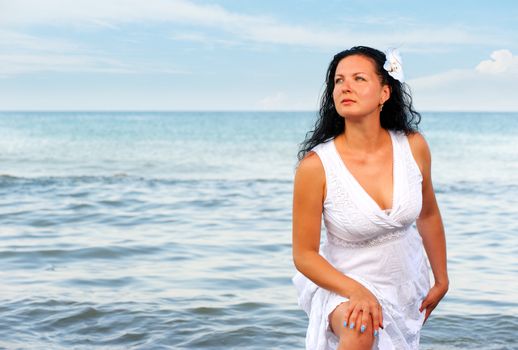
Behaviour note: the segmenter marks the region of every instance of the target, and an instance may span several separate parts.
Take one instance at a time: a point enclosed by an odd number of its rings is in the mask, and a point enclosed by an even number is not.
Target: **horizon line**
[[[54,112],[62,113],[81,112],[87,113],[112,112],[118,113],[131,112],[163,113],[166,112],[189,112],[198,113],[202,112],[231,113],[240,113],[244,112],[259,113],[281,113],[304,112],[318,113],[317,109],[313,110],[307,109],[281,109],[277,110],[247,109],[205,109],[201,110],[193,109],[9,109],[1,110],[0,108],[0,113],[11,113],[22,112],[26,113],[35,112],[43,112],[47,113]],[[418,113],[518,113],[518,110],[477,110],[451,109],[443,109],[441,110],[423,110]]]

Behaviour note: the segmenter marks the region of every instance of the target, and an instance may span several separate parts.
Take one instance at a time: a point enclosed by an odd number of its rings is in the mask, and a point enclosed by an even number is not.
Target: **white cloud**
[[[510,50],[498,50],[491,53],[492,60],[483,60],[474,69],[456,69],[429,76],[413,79],[408,82],[412,90],[417,108],[424,110],[472,110],[495,111],[518,111],[518,100],[515,95],[518,90],[518,56],[513,55]]]
[[[47,52],[65,52],[86,50],[86,48],[76,42],[72,42],[61,39],[54,39],[34,36],[8,30],[0,30],[0,52],[30,52],[34,51]]]
[[[222,29],[237,38],[254,42],[294,45],[330,49],[337,49],[361,43],[378,47],[399,46],[403,45],[410,50],[433,44],[442,45],[484,43],[495,39],[461,27],[426,28],[420,23],[418,27],[411,23],[399,26],[399,31],[369,33],[364,30],[359,31],[351,29],[358,27],[355,22],[345,23],[337,30],[330,28],[321,29],[310,25],[283,23],[271,17],[236,13],[229,11],[218,5],[197,4],[186,0],[150,0],[146,1],[134,0],[76,0],[72,1],[52,0],[19,0],[3,2],[0,14],[0,22],[4,26],[49,25],[97,26],[103,28],[115,28],[119,25],[134,22],[172,22]],[[196,42],[199,38],[191,37]]]
[[[287,98],[285,93],[280,91],[279,91],[274,94],[266,97],[260,100],[259,103],[260,108],[264,110],[275,110],[284,109],[286,108]]]
[[[45,71],[62,72],[78,71],[89,72],[129,73],[133,70],[127,65],[114,59],[108,58],[101,54],[93,52],[80,44],[60,39],[43,38],[16,32],[4,30],[0,30],[0,76],[6,76],[16,74],[22,74]]]
[[[71,72],[75,71],[88,72],[119,73],[135,73],[132,69],[126,65],[114,60],[101,57],[97,57],[80,55],[63,55],[41,54],[37,55],[19,54],[0,54],[0,76],[25,73],[29,73],[45,71],[64,72]]]
[[[17,74],[28,74],[38,72],[57,72],[64,73],[69,72],[92,73],[129,74],[140,74],[144,73],[151,74],[170,74],[174,75],[183,74],[190,74],[189,71],[166,67],[146,66],[141,66],[137,67],[106,57],[89,55],[69,54],[0,54],[0,77],[5,77]]]
[[[217,46],[225,46],[227,47],[236,46],[240,44],[238,41],[228,40],[218,38],[207,35],[201,32],[176,32],[170,35],[170,39],[177,41],[181,41],[190,42],[196,43],[211,47],[213,48]]]
[[[487,73],[491,74],[498,73],[518,73],[518,56],[514,56],[510,50],[502,49],[493,52],[490,56],[492,60],[485,60],[481,62],[477,65],[476,70],[481,73]]]
[[[60,39],[39,37],[6,30],[0,30],[0,77],[18,74],[28,74],[36,72],[90,72],[124,74],[143,73],[186,74],[190,72],[173,68],[169,66],[161,67],[148,64],[132,65],[109,57],[95,49],[92,49],[78,43]]]
[[[260,110],[271,111],[296,111],[300,110],[304,111],[313,110],[318,107],[317,95],[315,91],[297,91],[292,94],[288,94],[283,91],[277,91],[259,100],[252,108],[259,108]]]
[[[234,14],[217,5],[200,5],[184,0],[150,0],[146,1],[134,0],[76,0],[72,1],[52,0],[18,0],[9,2],[3,1],[0,16],[0,22],[4,25],[57,25],[61,24],[70,25],[80,24],[110,26],[122,23],[152,21],[176,21],[190,23],[212,25],[229,25],[237,23],[252,22],[259,18],[245,15]]]

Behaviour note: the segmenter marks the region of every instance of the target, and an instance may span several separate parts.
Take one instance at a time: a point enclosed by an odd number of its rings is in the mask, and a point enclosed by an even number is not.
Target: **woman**
[[[416,130],[421,117],[413,108],[410,94],[405,91],[399,55],[394,50],[387,54],[372,48],[359,46],[336,54],[327,70],[326,89],[321,101],[320,116],[313,131],[309,133],[299,153],[300,162],[294,179],[293,224],[293,259],[298,272],[293,280],[299,294],[299,305],[308,313],[309,321],[305,347],[310,350],[331,349],[418,349],[420,328],[449,289],[444,231],[431,180],[431,157],[426,141]],[[325,241],[320,248],[322,214],[327,232]],[[434,285],[430,288],[428,261],[433,271]]]

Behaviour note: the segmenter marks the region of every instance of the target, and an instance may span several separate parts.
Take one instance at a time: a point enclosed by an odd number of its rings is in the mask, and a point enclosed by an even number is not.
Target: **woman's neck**
[[[374,123],[351,123],[346,122],[345,130],[343,134],[343,138],[342,142],[349,151],[369,153],[379,150],[387,141],[389,136],[387,131],[381,127],[379,123],[372,125]]]

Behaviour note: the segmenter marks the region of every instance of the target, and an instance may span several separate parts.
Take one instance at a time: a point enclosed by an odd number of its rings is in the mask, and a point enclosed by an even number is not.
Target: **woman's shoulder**
[[[309,151],[299,163],[296,170],[294,181],[294,189],[296,193],[302,191],[306,193],[312,193],[320,198],[319,193],[323,193],[325,186],[325,171],[322,163],[316,152]]]
[[[429,147],[427,142],[425,138],[420,132],[416,131],[412,132],[407,135],[408,141],[413,153],[418,153],[416,154],[424,155],[429,154]]]
[[[407,136],[409,145],[413,156],[419,166],[422,173],[425,169],[429,168],[431,161],[431,155],[429,147],[427,142],[424,136],[420,132],[415,131],[408,134]]]
[[[297,173],[303,172],[304,173],[318,173],[323,170],[323,166],[322,161],[316,151],[314,147],[311,151],[309,151],[299,163],[297,169]]]
[[[314,146],[311,150],[306,153],[304,157],[299,163],[297,167],[297,174],[301,174],[305,176],[314,177],[321,179],[325,179],[325,172],[324,163],[325,153],[329,151],[329,149],[332,145],[333,139],[331,139]]]

